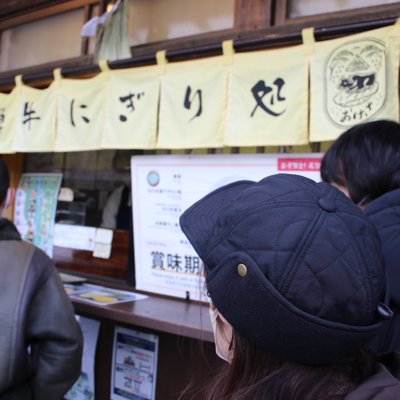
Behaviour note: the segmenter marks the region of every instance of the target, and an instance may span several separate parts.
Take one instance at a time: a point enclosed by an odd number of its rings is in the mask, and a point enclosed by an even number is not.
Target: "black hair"
[[[346,188],[353,202],[362,206],[390,191],[400,188],[400,124],[396,122],[387,120],[380,120],[357,125],[344,132],[332,145],[323,157],[321,165],[321,179],[326,182],[333,183]]]
[[[4,160],[0,157],[0,205],[2,205],[6,199],[9,186],[10,182],[9,171],[7,165]]]

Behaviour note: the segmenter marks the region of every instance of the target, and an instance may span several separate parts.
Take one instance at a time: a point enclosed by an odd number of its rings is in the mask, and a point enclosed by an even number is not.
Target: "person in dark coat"
[[[205,196],[186,210],[180,218],[180,227],[204,264],[207,294],[210,298],[210,316],[214,331],[216,354],[226,361],[224,368],[216,375],[204,399],[210,400],[400,400],[400,361],[397,353],[378,356],[368,347],[368,343],[378,334],[392,314],[388,305],[389,299],[379,236],[369,218],[338,189],[324,182],[319,183],[298,175],[276,174],[258,181],[238,181],[222,187]]]
[[[62,400],[65,394],[78,378],[81,372],[82,346],[82,333],[75,317],[73,308],[51,259],[41,250],[30,243],[21,240],[21,236],[12,222],[4,218],[0,218],[0,277],[0,400]],[[8,169],[4,161],[0,158],[0,203],[2,208],[6,198],[9,181]]]
[[[378,230],[383,250],[390,293],[390,306],[394,313],[394,317],[386,323],[385,328],[372,345],[377,351],[400,351],[400,125],[396,121],[380,120],[357,125],[346,131],[338,138],[324,155],[321,166],[321,176],[323,181],[328,182],[338,187],[351,198],[353,202],[361,207],[369,217]]]

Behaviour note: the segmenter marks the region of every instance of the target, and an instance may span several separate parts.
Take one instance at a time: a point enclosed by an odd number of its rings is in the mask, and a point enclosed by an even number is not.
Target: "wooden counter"
[[[102,306],[93,305],[79,300],[73,300],[74,306],[78,314],[84,314],[96,318],[100,318],[107,319],[116,323],[122,323],[168,333],[180,336],[212,342],[214,341],[212,329],[207,305],[151,296],[142,300],[129,302],[125,302],[112,305]]]
[[[94,305],[80,300],[72,300],[76,314],[101,321],[95,361],[95,400],[110,400],[114,330],[117,325],[158,335],[159,341],[156,393],[156,400],[177,400],[181,392],[190,385],[191,389],[182,400],[203,400],[205,388],[222,361],[216,356],[212,329],[208,309],[208,305],[144,293],[148,296],[146,299],[103,306]],[[132,276],[134,267],[129,265],[129,233],[125,231],[114,231],[111,256],[109,259],[96,258],[90,251],[68,249],[55,246],[53,256],[56,266],[60,271],[85,277],[91,283],[123,290],[133,291]]]
[[[100,321],[100,330],[96,353],[95,370],[95,380],[96,400],[110,400],[112,360],[114,330],[117,325],[158,335],[159,341],[156,393],[156,400],[177,400],[179,396],[189,385],[190,389],[181,400],[204,400],[204,390],[211,379],[215,374],[215,369],[220,367],[222,362],[216,355],[211,324],[207,305],[148,295],[146,299],[104,306],[98,306],[79,300],[72,301],[77,314]]]

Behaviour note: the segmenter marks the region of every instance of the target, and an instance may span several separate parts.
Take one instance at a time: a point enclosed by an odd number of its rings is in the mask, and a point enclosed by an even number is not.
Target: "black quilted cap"
[[[358,348],[368,343],[378,332],[385,316],[390,316],[390,310],[383,304],[386,299],[384,269],[378,234],[363,212],[338,190],[325,183],[318,183],[298,175],[276,174],[258,182],[239,181],[215,190],[197,202],[184,212],[180,219],[181,228],[205,265],[207,289],[215,306],[241,335],[270,352],[292,361],[308,364],[329,364],[349,356]]]

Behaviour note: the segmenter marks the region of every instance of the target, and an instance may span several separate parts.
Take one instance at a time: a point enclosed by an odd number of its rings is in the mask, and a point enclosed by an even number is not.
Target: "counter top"
[[[109,319],[113,321],[164,332],[186,337],[212,342],[214,341],[212,328],[209,316],[208,305],[180,300],[176,300],[168,298],[157,297],[149,295],[146,299],[103,306],[91,304],[78,299],[71,299],[77,313],[86,315],[88,317]]]

